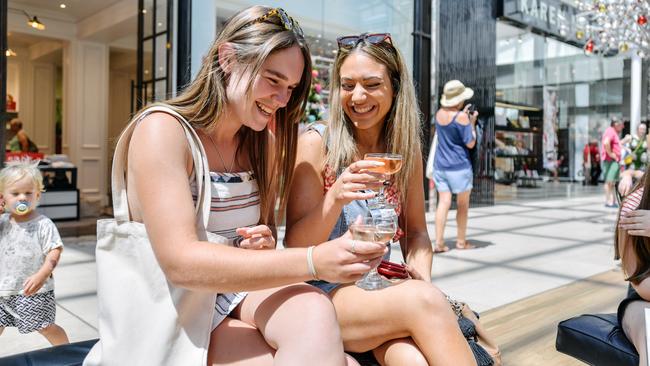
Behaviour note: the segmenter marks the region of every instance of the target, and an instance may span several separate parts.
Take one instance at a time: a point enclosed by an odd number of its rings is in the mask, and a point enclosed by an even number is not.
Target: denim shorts
[[[461,193],[473,189],[473,173],[471,168],[467,168],[467,169],[448,171],[435,170],[433,179],[434,181],[436,190],[440,192],[451,192],[455,194]]]

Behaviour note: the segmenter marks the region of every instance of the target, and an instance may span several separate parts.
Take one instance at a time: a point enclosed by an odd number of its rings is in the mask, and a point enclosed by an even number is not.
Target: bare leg
[[[646,366],[647,364],[646,336],[645,321],[645,308],[650,308],[650,303],[645,301],[634,301],[628,305],[623,316],[622,325],[624,332],[635,347],[639,355],[639,366]]]
[[[332,297],[341,328],[345,349],[352,352],[363,352],[375,349],[390,341],[410,337],[417,346],[429,365],[438,366],[452,365],[457,366],[472,365],[476,364],[472,353],[458,326],[456,317],[445,297],[434,285],[423,281],[409,280],[400,284],[377,291],[365,291],[353,285],[348,285],[332,292]]]
[[[39,330],[40,335],[41,333],[53,346],[64,344],[68,344],[69,340],[66,333],[63,328],[55,324],[52,324],[47,327]]]
[[[319,290],[307,284],[297,284],[284,287],[252,292],[246,298],[232,315],[259,330],[269,346],[276,350],[273,363],[281,365],[344,365],[348,363],[344,354],[342,342],[334,308],[329,298]]]
[[[614,183],[612,182],[605,182],[606,202],[606,204],[611,205],[615,204],[614,203],[614,195],[613,191],[614,187]]]
[[[380,346],[373,351],[375,357],[382,366],[396,366],[400,365],[421,366],[428,366],[428,363],[417,346],[411,338],[396,339],[398,340],[389,341]]]
[[[0,327],[0,336],[2,334],[5,328],[4,327]]]
[[[451,206],[452,192],[439,192],[439,200],[438,205],[436,210],[435,221],[436,233],[435,246],[437,250],[443,249],[444,245],[444,231],[446,224],[448,212]]]
[[[468,218],[468,214],[470,199],[471,190],[470,190],[457,194],[457,211],[456,216],[457,228],[457,232],[456,247],[459,249],[470,249],[474,247],[466,242],[466,235]]]
[[[244,365],[256,366],[261,365],[273,365],[273,357],[276,351],[268,345],[262,335],[255,327],[236,319],[227,318],[212,332],[208,354],[208,365],[229,365],[233,366]]]

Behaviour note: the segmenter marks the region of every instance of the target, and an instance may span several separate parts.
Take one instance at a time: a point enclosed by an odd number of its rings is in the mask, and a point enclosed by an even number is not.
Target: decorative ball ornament
[[[650,0],[574,0],[575,7],[578,12],[576,16],[576,23],[575,40],[583,42],[587,40],[583,47],[585,53],[603,56],[613,56],[619,53],[627,52],[631,50],[646,57],[650,56],[650,32],[648,28],[648,18],[650,14]],[[640,53],[636,51],[644,51]]]

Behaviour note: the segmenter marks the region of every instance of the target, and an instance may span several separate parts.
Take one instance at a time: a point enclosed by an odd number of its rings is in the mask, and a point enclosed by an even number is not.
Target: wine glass
[[[358,220],[349,226],[354,240],[359,240],[385,243],[389,246],[397,230],[397,216],[386,214],[383,211],[390,211],[382,209],[382,214],[374,217],[369,215]],[[379,290],[393,285],[394,284],[377,273],[377,268],[374,267],[360,280],[356,282],[357,286],[365,290]]]
[[[367,169],[368,171],[387,175],[392,175],[398,172],[402,166],[402,155],[390,153],[366,153],[363,160],[379,161],[385,164],[381,166]],[[384,193],[385,186],[387,185],[387,181],[384,181],[380,189],[377,197],[375,203],[371,204],[371,208],[377,208],[382,209],[388,207]]]

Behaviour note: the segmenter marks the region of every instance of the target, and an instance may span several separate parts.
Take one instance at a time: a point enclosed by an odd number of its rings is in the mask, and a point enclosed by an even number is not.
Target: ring
[[[355,245],[356,247],[356,242],[354,239],[352,242],[351,248],[351,252],[354,254],[356,254]]]

